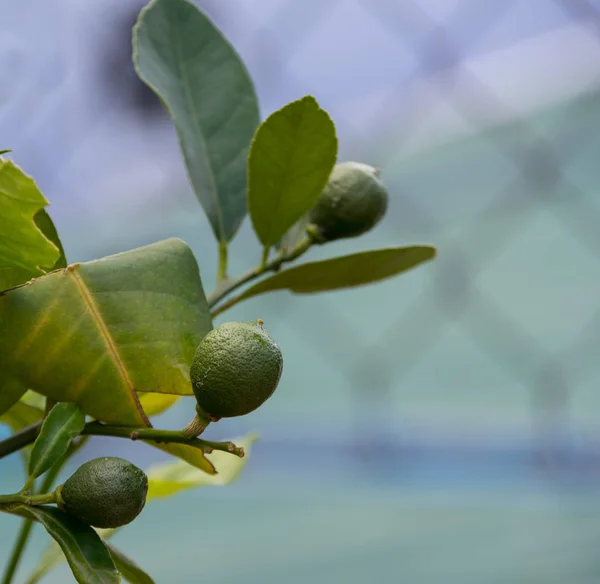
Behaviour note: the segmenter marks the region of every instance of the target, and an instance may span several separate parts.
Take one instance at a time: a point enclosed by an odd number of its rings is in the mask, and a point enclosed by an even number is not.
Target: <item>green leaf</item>
[[[6,412],[0,415],[0,423],[5,424],[15,433],[35,423],[39,422],[43,415],[43,410],[23,402],[24,401],[18,401]]]
[[[34,220],[34,216],[48,204],[33,180],[11,161],[0,159],[0,275],[6,270],[18,269],[40,275],[51,269],[59,258],[59,250],[42,232]]]
[[[155,0],[142,10],[134,30],[133,46],[134,50],[133,59],[137,74],[161,99],[169,111],[174,122],[192,186],[206,213],[217,239],[224,242],[233,238],[246,214],[247,157],[251,139],[260,121],[256,95],[250,76],[237,53],[211,21],[193,4],[184,0]]]
[[[75,264],[36,279],[31,283],[0,295],[0,368],[31,389],[56,401],[77,403],[86,414],[106,423],[138,426],[148,424],[136,392],[153,392],[178,395],[192,395],[189,368],[196,347],[212,325],[196,261],[189,247],[179,239],[169,239],[161,242],[87,263]]]
[[[59,403],[54,406],[44,420],[39,434],[34,444],[29,461],[28,473],[31,480],[40,476],[65,455],[73,439],[79,435],[85,426],[85,416],[81,409],[74,403]]]
[[[249,436],[244,438],[232,440],[235,444],[244,448],[245,456],[241,458],[222,451],[215,451],[207,456],[217,469],[218,474],[212,476],[193,467],[181,460],[152,466],[146,472],[148,477],[149,485],[147,500],[172,496],[180,491],[203,486],[224,486],[236,480],[242,470],[247,463],[252,443],[256,440],[256,436]]]
[[[10,153],[13,151],[10,149],[3,149],[5,150],[0,150],[0,156],[8,153]]]
[[[92,528],[70,515],[55,508],[42,506],[32,507],[19,507],[18,512],[24,516],[30,516],[35,520],[41,523],[60,546],[64,554],[76,580],[81,584],[117,584],[121,582],[121,578],[107,548],[100,538]]]
[[[374,250],[326,260],[308,263],[282,271],[252,286],[239,296],[239,300],[247,299],[263,293],[285,289],[298,294],[316,293],[359,286],[382,280],[404,272],[434,258],[436,251],[434,247],[426,246],[412,246]]]
[[[29,390],[21,397],[21,401],[26,404],[41,410],[45,410],[47,400],[44,396],[38,393],[31,390]]]
[[[205,473],[211,475],[215,475],[217,471],[212,463],[200,448],[181,444],[169,443],[161,444],[154,442],[146,442],[147,444],[172,455],[182,460]]]
[[[53,270],[66,267],[67,263],[64,249],[55,226],[50,216],[46,210],[42,209],[35,215],[34,220],[37,226],[45,236],[48,239],[56,246],[59,251],[59,256],[54,264],[50,269]]]
[[[267,248],[275,245],[294,224],[313,207],[322,191],[335,164],[337,152],[337,139],[333,121],[312,96],[306,96],[287,105],[270,115],[260,126],[252,142],[248,163],[248,205],[253,226],[261,243]]]
[[[118,570],[126,581],[132,584],[154,584],[154,580],[133,561],[119,550],[107,542],[104,542]]]
[[[34,220],[37,227],[41,230],[45,237],[51,241],[58,249],[60,254],[53,266],[45,271],[51,271],[56,269],[63,268],[67,265],[64,251],[55,227],[50,217],[44,208],[36,213]],[[14,268],[0,269],[0,290],[5,290],[24,283],[40,275],[39,270],[35,269]]]
[[[179,400],[180,396],[170,394],[148,393],[138,393],[138,398],[145,413],[149,417],[161,414],[166,411],[171,407]]]

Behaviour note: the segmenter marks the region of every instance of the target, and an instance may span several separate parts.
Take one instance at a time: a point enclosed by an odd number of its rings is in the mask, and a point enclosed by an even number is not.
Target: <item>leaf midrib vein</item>
[[[206,156],[207,162],[208,177],[212,186],[210,194],[214,202],[221,238],[226,239],[221,210],[218,197],[216,182],[212,167],[209,151],[208,144],[199,120],[199,115],[194,102],[187,72],[187,68],[184,66],[182,57],[181,46],[178,41],[181,37],[181,35],[174,34],[174,29],[172,25],[172,21],[169,20],[169,29],[172,45],[176,54],[176,58],[179,75],[181,79],[184,99],[192,120],[194,129],[201,143]]]
[[[113,362],[131,395],[133,401],[141,417],[147,422],[147,418],[139,401],[134,387],[125,365],[120,355],[108,328],[96,303],[90,291],[80,274],[75,269],[67,269],[69,274],[71,274],[85,304],[104,341]]]

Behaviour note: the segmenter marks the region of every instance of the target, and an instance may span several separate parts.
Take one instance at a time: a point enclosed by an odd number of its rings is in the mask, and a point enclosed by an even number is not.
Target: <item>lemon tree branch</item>
[[[243,448],[239,448],[231,442],[217,442],[189,437],[183,431],[163,430],[152,428],[140,428],[125,426],[106,425],[98,422],[88,422],[81,435],[107,436],[138,440],[152,441],[162,443],[175,443],[187,445],[202,449],[206,454],[214,450],[218,450],[231,453],[239,457],[244,457]],[[41,421],[21,431],[0,442],[0,459],[34,442],[41,426]]]
[[[293,261],[302,255],[315,243],[319,241],[318,233],[309,227],[306,234],[294,247],[289,250],[281,250],[270,260],[263,263],[235,278],[223,281],[207,298],[209,308],[212,308],[224,298],[236,289],[268,272],[279,270],[283,264]]]

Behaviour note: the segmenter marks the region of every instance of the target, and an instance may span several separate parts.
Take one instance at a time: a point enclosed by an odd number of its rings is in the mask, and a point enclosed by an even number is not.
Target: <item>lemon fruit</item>
[[[57,500],[60,508],[92,526],[102,528],[116,528],[129,523],[139,515],[145,505],[148,488],[148,478],[142,470],[126,460],[115,457],[102,457],[91,460],[83,465],[62,485],[57,488]]]
[[[280,348],[264,329],[262,320],[250,322],[228,322],[217,327],[206,335],[199,345],[194,356],[190,371],[193,389],[198,405],[198,411],[213,419],[241,416],[253,411],[263,404],[274,392],[281,377],[283,362]]]
[[[343,162],[335,166],[326,185],[315,206],[310,213],[310,222],[316,225],[321,236],[326,241],[358,236],[373,228],[385,214],[388,204],[388,191],[380,179],[378,169],[362,163],[354,162]]]

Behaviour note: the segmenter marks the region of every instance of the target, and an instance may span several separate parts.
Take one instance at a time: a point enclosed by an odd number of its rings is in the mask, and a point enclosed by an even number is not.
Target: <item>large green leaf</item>
[[[337,152],[337,138],[333,121],[312,96],[306,96],[287,105],[270,115],[260,126],[252,142],[248,163],[248,205],[253,226],[263,246],[270,247],[278,243],[284,234],[305,214],[313,207],[322,191],[335,164]]]
[[[81,409],[75,403],[59,403],[54,406],[44,420],[39,434],[33,446],[29,460],[28,472],[30,480],[37,478],[45,472],[65,455],[71,443],[81,432],[85,425],[85,416]]]
[[[67,560],[75,578],[81,584],[117,584],[121,582],[121,578],[107,548],[100,538],[92,528],[70,515],[52,507],[22,507],[17,510],[22,516],[29,516],[41,523],[60,546]]]
[[[132,584],[154,584],[154,580],[132,560],[121,552],[121,551],[110,544],[106,542],[104,542],[118,570],[126,581]]]
[[[137,392],[153,392],[190,396],[189,367],[196,347],[212,326],[196,260],[188,246],[176,238],[161,242],[91,262],[73,265],[36,279],[31,283],[0,295],[0,368],[33,390],[55,400],[78,403],[86,414],[108,423],[140,426],[148,422],[137,397]]]
[[[146,471],[148,477],[149,485],[147,500],[172,496],[180,491],[203,486],[223,486],[235,481],[248,461],[251,445],[256,440],[256,436],[249,436],[244,438],[232,440],[236,445],[244,448],[245,456],[241,458],[222,451],[215,451],[206,456],[217,469],[218,474],[210,475],[201,471],[182,460],[154,465]]]
[[[404,272],[434,258],[436,253],[435,248],[430,246],[409,246],[411,247],[390,248],[368,251],[331,259],[303,264],[280,272],[250,287],[240,296],[240,300],[248,298],[271,291],[286,289],[297,294],[315,293],[359,286],[382,280]]]
[[[42,232],[34,220],[35,215],[48,204],[32,178],[27,175],[11,161],[0,159],[0,274],[7,270],[22,270],[39,275],[51,269],[60,257],[60,251]],[[0,283],[4,282],[5,276],[0,276]]]
[[[235,234],[246,213],[247,156],[251,140],[260,120],[256,96],[250,76],[234,49],[210,20],[195,6],[185,0],[154,0],[141,12],[134,30],[134,63],[138,76],[158,94],[173,118],[191,183],[208,217],[218,241],[229,241]]]
[[[51,241],[58,249],[60,254],[53,266],[45,271],[51,271],[55,269],[66,267],[66,262],[65,253],[52,220],[46,210],[42,209],[35,214],[34,221],[37,227],[41,230],[45,237]],[[21,267],[8,268],[0,269],[0,290],[4,290],[24,283],[31,279],[40,275],[38,268],[25,269]]]

